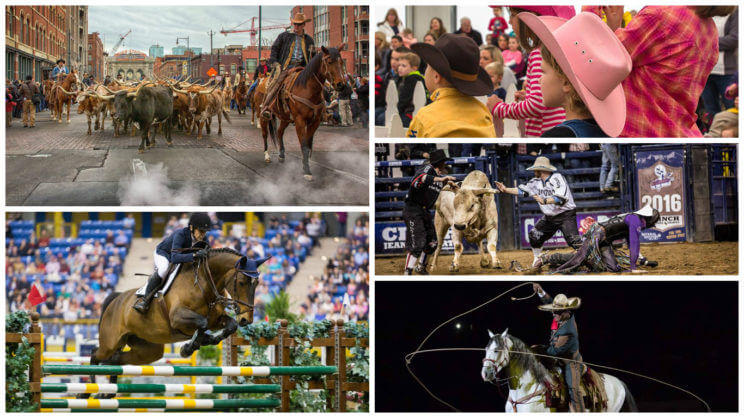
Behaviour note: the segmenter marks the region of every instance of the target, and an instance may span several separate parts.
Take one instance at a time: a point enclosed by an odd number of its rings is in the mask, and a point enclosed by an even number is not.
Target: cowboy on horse
[[[579,343],[577,327],[573,311],[579,308],[581,304],[581,299],[577,297],[568,298],[563,294],[559,294],[554,298],[545,292],[539,284],[534,283],[533,288],[542,301],[543,305],[537,306],[539,310],[552,312],[553,318],[550,341],[546,354],[574,361],[561,360],[564,376],[568,390],[570,403],[569,407],[571,412],[585,412],[584,400],[580,392],[580,383],[582,375],[586,372],[586,367],[582,362],[582,357],[579,351]]]
[[[193,244],[204,240],[207,232],[211,227],[211,221],[208,215],[202,212],[195,212],[191,216],[187,227],[175,231],[157,246],[154,257],[155,270],[148,280],[145,296],[139,298],[132,307],[143,315],[148,312],[152,300],[162,284],[172,264],[190,263],[196,260],[205,259],[208,253],[206,248],[191,253],[180,252],[184,249],[193,248]]]
[[[283,81],[286,77],[289,69],[296,67],[305,67],[309,62],[313,55],[314,47],[314,41],[312,37],[304,32],[305,23],[312,21],[307,19],[303,13],[296,13],[294,17],[290,20],[293,25],[293,32],[284,32],[279,35],[272,45],[269,63],[272,69],[266,95],[261,106],[261,116],[267,119],[271,118],[271,108],[274,103],[278,92]]]
[[[57,77],[61,74],[69,74],[69,71],[66,66],[65,67],[66,61],[63,59],[58,59],[56,63],[56,65],[53,69],[50,74],[50,79],[57,81]]]

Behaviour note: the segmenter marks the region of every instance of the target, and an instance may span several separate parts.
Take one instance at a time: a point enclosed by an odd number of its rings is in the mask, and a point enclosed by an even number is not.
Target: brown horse
[[[73,69],[64,79],[61,83],[57,83],[53,88],[53,92],[55,99],[54,103],[58,122],[62,124],[62,115],[64,106],[67,105],[67,123],[70,124],[70,113],[73,102],[76,98],[77,94],[73,86],[77,87],[80,83],[76,70]]]
[[[258,84],[256,86],[251,92],[248,97],[248,101],[250,104],[252,111],[251,126],[255,126],[255,118],[256,114],[260,114],[260,107],[263,102],[266,92],[268,78],[265,73],[259,75],[257,80]],[[271,162],[269,160],[265,162]],[[265,154],[269,155],[267,152]]]
[[[181,357],[188,357],[202,345],[215,345],[236,331],[239,324],[243,326],[252,323],[255,291],[259,281],[257,267],[266,260],[250,260],[230,248],[208,249],[208,259],[182,264],[179,273],[165,297],[157,299],[144,316],[132,308],[137,298],[135,289],[110,294],[103,303],[101,319],[99,323],[99,346],[92,351],[90,364],[122,365],[126,364],[141,365],[149,364],[163,357],[165,344],[189,340],[180,350]],[[235,312],[237,321],[225,313],[229,308]],[[130,351],[121,351],[127,345],[131,347]],[[210,334],[206,330],[219,331]],[[112,384],[117,379],[113,376]]]
[[[246,114],[247,97],[248,85],[247,87],[245,78],[242,78],[238,85],[236,87],[233,97],[235,101],[237,108],[238,114]]]
[[[320,52],[315,55],[304,69],[290,74],[284,79],[271,108],[272,115],[270,120],[260,119],[264,144],[265,156],[268,152],[267,148],[267,130],[270,134],[275,145],[278,137],[280,151],[279,162],[284,160],[284,150],[283,134],[290,122],[294,122],[296,131],[303,155],[302,161],[304,178],[309,181],[313,179],[309,164],[309,159],[311,155],[314,134],[323,119],[323,113],[325,106],[323,95],[323,85],[328,80],[336,90],[342,89],[345,82],[343,76],[343,61],[339,52],[344,48],[343,43],[338,49],[322,46]],[[277,130],[275,126],[277,117],[280,122]]]
[[[53,88],[55,84],[54,80],[48,79],[42,81],[43,88],[43,92],[47,105],[50,110],[50,117],[53,121],[56,117],[55,112],[55,100],[56,100],[55,96],[52,92]]]

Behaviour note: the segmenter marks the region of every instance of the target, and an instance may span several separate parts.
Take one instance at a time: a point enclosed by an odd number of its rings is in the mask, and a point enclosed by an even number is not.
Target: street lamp
[[[190,52],[190,48],[189,37],[177,37],[177,39],[176,44],[179,45],[179,40],[183,40],[185,39],[187,43],[187,48],[186,53]],[[185,54],[187,57],[187,78],[190,74],[190,59],[189,59],[187,54]]]

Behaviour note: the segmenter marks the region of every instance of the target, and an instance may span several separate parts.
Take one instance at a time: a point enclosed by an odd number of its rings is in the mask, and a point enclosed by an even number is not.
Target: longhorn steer
[[[164,135],[168,144],[172,145],[171,130],[171,118],[173,110],[173,100],[172,93],[169,87],[161,86],[150,86],[143,84],[133,92],[119,91],[114,96],[115,113],[117,118],[122,121],[130,120],[138,125],[141,131],[141,143],[139,147],[140,153],[154,144],[155,130],[150,136],[152,124],[164,123]]]
[[[492,188],[487,176],[482,171],[474,170],[467,175],[457,192],[446,189],[442,191],[435,205],[435,227],[437,234],[437,248],[432,259],[431,269],[435,267],[447,230],[452,226],[452,240],[454,244],[454,257],[449,269],[450,273],[459,271],[459,262],[463,249],[462,239],[478,245],[481,259],[480,263],[481,267],[501,268],[501,263],[497,255],[498,229],[498,217],[497,208],[493,196],[498,190]],[[484,249],[483,240],[487,240],[487,254]]]

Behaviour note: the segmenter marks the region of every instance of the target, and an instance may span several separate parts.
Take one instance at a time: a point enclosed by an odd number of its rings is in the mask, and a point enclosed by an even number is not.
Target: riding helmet
[[[193,226],[196,229],[208,231],[211,227],[211,220],[207,214],[203,212],[193,212],[190,218],[189,226]]]

